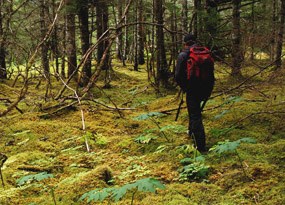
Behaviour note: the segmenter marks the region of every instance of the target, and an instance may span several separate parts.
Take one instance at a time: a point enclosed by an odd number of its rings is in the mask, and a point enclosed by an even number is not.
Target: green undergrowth
[[[36,89],[37,82],[31,82],[28,93],[17,107],[25,113],[21,114],[16,109],[0,119],[0,152],[8,156],[8,160],[1,166],[5,187],[0,186],[0,204],[43,205],[57,204],[62,205],[73,204],[95,204],[186,205],[223,204],[227,205],[244,204],[285,204],[284,167],[285,154],[284,87],[284,74],[270,80],[271,73],[264,73],[243,84],[244,79],[234,80],[229,78],[227,68],[217,65],[216,85],[212,97],[208,102],[203,113],[204,124],[207,137],[207,144],[210,150],[205,156],[196,151],[191,140],[187,135],[188,117],[184,102],[177,122],[175,117],[180,99],[177,88],[156,90],[147,80],[147,74],[143,68],[138,72],[132,71],[130,67],[126,67],[116,64],[110,75],[111,82],[109,87],[104,89],[103,77],[98,81],[86,99],[81,102],[85,120],[85,130],[82,130],[80,107],[76,105],[52,114],[58,107],[58,101],[44,99],[45,87],[44,82]],[[16,98],[16,93],[21,87],[20,81],[12,88],[13,80],[0,84],[1,95],[12,100]],[[245,78],[253,75],[258,69],[251,67],[243,69]],[[62,85],[54,79],[51,94],[55,96]],[[7,102],[1,101],[0,112],[7,107]],[[65,95],[73,95],[72,91],[67,91]],[[234,87],[231,93],[223,92]],[[87,153],[86,141],[91,151]],[[70,85],[75,88],[74,83]]]

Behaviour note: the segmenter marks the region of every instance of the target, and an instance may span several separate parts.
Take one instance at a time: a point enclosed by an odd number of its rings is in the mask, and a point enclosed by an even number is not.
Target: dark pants
[[[189,136],[192,137],[193,140],[196,148],[201,152],[205,151],[206,140],[204,128],[202,120],[201,107],[200,105],[202,100],[198,97],[189,93],[186,93],[186,99],[188,112],[189,118],[189,127],[188,125],[189,132]]]

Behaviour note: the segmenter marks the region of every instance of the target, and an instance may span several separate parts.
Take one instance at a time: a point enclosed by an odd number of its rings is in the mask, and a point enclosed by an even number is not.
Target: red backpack
[[[211,51],[208,48],[204,47],[195,46],[190,48],[190,52],[188,61],[187,62],[187,70],[186,75],[187,73],[188,88],[197,93],[199,93],[199,95],[202,99],[206,99],[210,96],[213,89],[215,79],[214,74],[214,60],[211,55]]]
[[[194,77],[202,81],[209,81],[213,80],[214,74],[214,61],[211,55],[211,53],[209,49],[205,47],[201,47],[195,46],[190,48],[190,52],[189,57],[187,64],[187,80],[189,80]]]

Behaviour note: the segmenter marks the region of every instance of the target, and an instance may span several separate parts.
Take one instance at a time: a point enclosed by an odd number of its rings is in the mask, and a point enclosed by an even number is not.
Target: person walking
[[[190,72],[188,66],[191,50],[193,53],[193,48],[199,47],[197,43],[196,38],[193,34],[187,34],[184,38],[184,49],[179,53],[175,73],[175,80],[180,87],[181,87],[182,91],[186,93],[186,98],[187,108],[189,119],[188,131],[188,135],[193,139],[195,147],[199,152],[203,153],[207,151],[206,144],[206,137],[203,123],[202,118],[202,110],[213,89],[214,83],[214,76],[213,72],[214,68],[213,60],[206,66],[210,73],[206,81],[201,81],[200,77],[192,76],[187,72]],[[203,46],[198,48],[204,48]],[[203,105],[201,106],[202,101]]]

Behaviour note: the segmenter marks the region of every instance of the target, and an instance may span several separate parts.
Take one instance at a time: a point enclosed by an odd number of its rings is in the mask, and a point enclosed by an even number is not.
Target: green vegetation
[[[20,113],[15,109],[0,119],[0,151],[8,157],[1,168],[5,187],[0,187],[0,204],[8,205],[13,204],[33,205],[100,204],[178,205],[191,204],[203,205],[212,204],[216,205],[225,204],[285,204],[284,154],[285,144],[284,136],[285,132],[284,109],[284,73],[280,73],[273,79],[268,81],[272,72],[265,73],[248,82],[246,86],[235,89],[228,93],[223,91],[239,86],[241,82],[229,80],[224,67],[217,64],[217,78],[215,90],[204,110],[203,115],[207,137],[207,144],[210,150],[207,154],[200,155],[193,147],[191,139],[186,134],[188,118],[184,103],[177,122],[174,121],[179,101],[177,89],[162,90],[159,94],[147,81],[147,73],[130,71],[129,67],[116,65],[111,73],[111,86],[102,93],[100,89],[104,84],[103,80],[98,81],[97,86],[90,91],[93,100],[82,99],[82,107],[85,118],[85,130],[82,129],[81,109],[75,104],[71,107],[54,113],[48,107],[58,108],[58,101],[53,100],[45,101],[42,97],[45,91],[45,85],[35,88],[37,81],[32,81],[27,96],[17,105],[24,113]],[[8,97],[15,95],[9,86],[14,82],[8,80],[0,85],[0,90]],[[250,76],[258,71],[258,68],[248,67],[243,70],[245,76]],[[51,93],[55,93],[62,84],[54,79]],[[21,85],[17,83],[13,90],[21,89]],[[89,153],[86,149],[86,140],[91,148]],[[0,109],[4,109],[5,104],[1,101]],[[73,99],[67,99],[67,104],[72,103]],[[77,87],[71,83],[70,87]],[[45,118],[40,117],[45,114]]]
[[[123,198],[129,190],[130,191],[132,192],[132,196],[131,205],[133,205],[134,197],[136,191],[149,192],[155,193],[157,188],[161,189],[165,189],[165,186],[157,180],[152,178],[146,178],[137,181],[133,183],[127,184],[121,187],[116,188],[112,188],[96,189],[86,193],[78,200],[83,200],[87,198],[87,202],[96,201],[102,201],[109,197],[115,201],[116,202]]]

